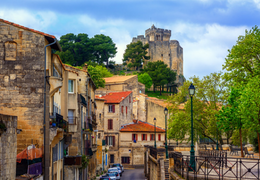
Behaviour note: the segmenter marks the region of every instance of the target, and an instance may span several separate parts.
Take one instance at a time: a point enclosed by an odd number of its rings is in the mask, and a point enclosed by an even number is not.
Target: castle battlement
[[[171,37],[171,30],[159,28],[156,28],[153,24],[152,27],[146,30],[145,33],[146,36],[152,33],[161,34],[170,35]]]
[[[179,47],[179,42],[176,40],[170,40],[170,44],[178,45]]]

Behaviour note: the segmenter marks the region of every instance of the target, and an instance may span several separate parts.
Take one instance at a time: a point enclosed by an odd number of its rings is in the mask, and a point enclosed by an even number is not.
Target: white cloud
[[[48,11],[33,13],[33,12],[21,9],[5,9],[7,8],[1,9],[0,7],[0,18],[4,19],[11,22],[22,25],[26,27],[45,32],[51,25],[56,23],[57,19],[57,17],[55,13],[50,11]]]

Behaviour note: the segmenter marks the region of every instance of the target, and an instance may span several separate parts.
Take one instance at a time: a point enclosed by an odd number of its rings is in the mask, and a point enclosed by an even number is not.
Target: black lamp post
[[[217,150],[219,150],[218,143],[218,125],[216,125],[217,136],[216,149]]]
[[[156,118],[154,118],[154,135],[155,133],[154,142],[154,148],[156,148]]]
[[[195,158],[194,153],[195,155],[193,140],[193,103],[192,99],[195,93],[195,88],[193,84],[191,82],[191,85],[189,87],[189,94],[191,98],[191,143],[190,158],[190,169],[191,171],[195,171]]]
[[[165,143],[166,155],[166,159],[170,158],[168,156],[168,152],[167,139],[167,118],[168,110],[165,106],[164,112],[165,116]]]

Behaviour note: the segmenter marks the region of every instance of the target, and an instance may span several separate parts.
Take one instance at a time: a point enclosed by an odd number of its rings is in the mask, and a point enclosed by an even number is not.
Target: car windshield
[[[109,173],[106,175],[111,176],[116,176],[116,173]]]
[[[117,172],[119,170],[117,169],[109,169],[108,172]]]
[[[120,165],[118,164],[113,164],[112,167],[120,167]]]

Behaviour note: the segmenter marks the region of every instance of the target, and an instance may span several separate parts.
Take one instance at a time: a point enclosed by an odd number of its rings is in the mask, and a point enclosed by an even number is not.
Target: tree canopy
[[[117,53],[116,49],[117,49],[111,38],[102,34],[98,35],[96,35],[92,38],[89,38],[87,34],[82,33],[77,35],[72,34],[74,33],[70,33],[62,36],[61,37],[59,42],[61,46],[63,51],[62,52],[56,51],[55,53],[59,55],[63,63],[69,64],[73,66],[80,66],[84,65],[84,63],[91,60],[91,61],[96,62],[101,65],[105,63],[109,66],[109,59],[114,57]]]
[[[124,65],[129,64],[128,67],[130,68],[134,67],[138,70],[139,67],[141,67],[144,61],[150,59],[149,55],[148,57],[147,54],[147,49],[149,48],[149,44],[142,45],[144,44],[140,41],[138,41],[138,42],[127,45],[127,47],[123,56],[123,62]]]
[[[149,75],[148,73],[142,73],[144,74],[139,74],[138,77],[138,82],[139,82],[145,85],[145,89],[149,89],[152,85],[153,83],[152,79]]]
[[[169,121],[169,138],[177,140],[184,140],[186,135],[190,135],[190,129],[191,123],[190,119],[191,115],[191,102],[189,97],[188,90],[190,83],[193,83],[196,89],[196,92],[193,98],[193,111],[194,129],[196,134],[201,137],[205,137],[210,139],[215,142],[215,138],[217,134],[221,144],[223,141],[222,137],[223,131],[217,131],[216,115],[219,110],[221,105],[226,102],[228,95],[228,91],[225,83],[221,78],[221,73],[211,73],[211,74],[200,79],[197,77],[190,78],[190,80],[185,82],[183,86],[180,88],[178,93],[170,96],[168,100],[169,104],[168,108],[171,115]]]
[[[172,70],[168,67],[167,66],[163,61],[158,61],[154,62],[148,62],[148,64],[144,67],[143,72],[146,72],[152,79],[154,88],[157,86],[164,86],[165,84],[172,83],[176,80],[176,72]],[[160,91],[161,93],[161,89],[160,87]]]

